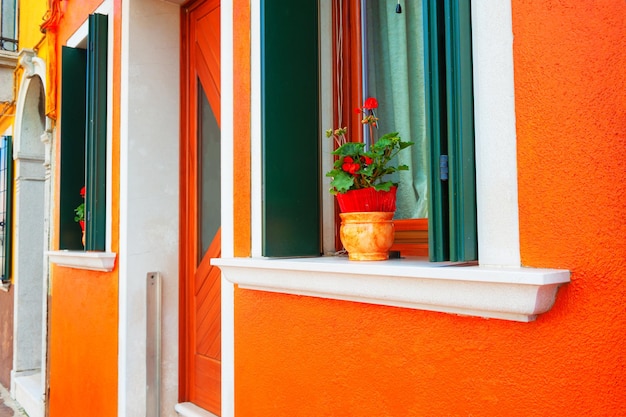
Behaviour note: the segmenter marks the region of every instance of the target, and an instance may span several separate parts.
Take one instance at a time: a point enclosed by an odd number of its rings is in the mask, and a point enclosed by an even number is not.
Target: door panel
[[[189,401],[217,415],[221,412],[221,331],[220,270],[210,265],[210,259],[221,256],[220,209],[221,205],[220,174],[220,73],[219,50],[220,34],[219,25],[220,13],[219,0],[195,1],[183,8],[183,53],[181,109],[183,131],[181,137],[181,322],[181,401]]]

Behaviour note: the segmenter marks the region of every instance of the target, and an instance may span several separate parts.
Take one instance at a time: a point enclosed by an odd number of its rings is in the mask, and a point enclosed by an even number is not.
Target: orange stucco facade
[[[521,254],[522,266],[570,269],[572,283],[560,289],[554,307],[533,322],[521,323],[238,289],[235,293],[235,415],[240,416],[346,416],[611,416],[626,415],[626,348],[624,344],[626,321],[624,278],[626,274],[626,165],[622,158],[626,144],[626,44],[624,35],[626,3],[618,1],[564,3],[547,0],[512,0]],[[235,23],[235,32],[238,25],[247,26],[245,18]]]
[[[49,417],[83,415],[88,410],[90,416],[117,416],[118,350],[118,267],[107,273],[61,267],[53,264],[50,271],[49,338]],[[94,12],[102,1],[68,2],[59,23],[57,38],[57,73],[61,74],[61,46],[65,45],[69,37],[86,21],[89,14]],[[112,118],[112,195],[118,195],[119,181],[119,105],[114,104]],[[114,24],[109,30],[114,30],[113,65],[120,65],[121,1],[117,0],[113,2]],[[117,253],[119,244],[119,201],[114,197],[112,205],[111,251]],[[119,70],[113,76],[113,103],[119,103]],[[55,151],[57,160],[61,160],[58,146]],[[54,235],[59,232],[53,228],[53,241],[58,241]],[[59,137],[60,123],[55,131]],[[53,194],[59,199],[59,189]],[[57,200],[54,207],[60,207]],[[57,164],[57,179],[59,174]]]

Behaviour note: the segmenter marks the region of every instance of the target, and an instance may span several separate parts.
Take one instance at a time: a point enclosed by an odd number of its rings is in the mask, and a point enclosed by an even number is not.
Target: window
[[[391,260],[384,262],[354,262],[338,257],[319,257],[308,259],[263,259],[260,241],[267,238],[257,215],[267,204],[259,176],[253,175],[252,222],[253,249],[251,258],[239,257],[230,258],[232,251],[224,257],[212,260],[212,264],[219,266],[225,279],[240,288],[375,304],[518,321],[528,321],[550,309],[558,286],[569,281],[569,271],[520,267],[519,253],[519,226],[517,220],[517,200],[500,198],[503,191],[517,190],[517,179],[515,161],[515,124],[511,11],[508,2],[474,2],[472,6],[472,25],[475,29],[472,56],[475,76],[474,101],[476,112],[476,166],[479,190],[480,245],[481,253],[480,264],[460,262],[426,262],[415,259]],[[317,88],[312,79],[292,85],[285,84],[269,92],[262,76],[257,79],[252,71],[253,127],[270,114],[261,116],[263,99],[256,103],[261,94],[288,94],[282,90],[311,87],[308,93]],[[252,66],[266,58],[262,52],[263,44],[254,42],[263,32],[253,25],[252,40]],[[254,163],[257,156],[261,162],[260,149],[266,139],[252,129],[253,174],[258,172]],[[285,131],[283,135],[293,140],[293,159],[300,159],[300,132]],[[319,2],[322,18],[321,27],[330,27],[330,2]],[[327,52],[332,46],[322,37],[322,73],[329,73]],[[286,0],[275,11],[291,17],[289,7],[296,7],[308,2],[290,2]],[[252,23],[261,22],[261,30],[265,16],[252,3]],[[332,107],[332,100],[324,99],[321,108],[322,117],[330,118],[328,107]],[[234,299],[226,297],[223,301],[223,311],[232,312]],[[282,36],[297,37],[298,24],[285,31]],[[227,96],[232,97],[232,78],[225,80]],[[321,98],[333,88],[322,81]],[[324,228],[331,221],[324,204]],[[492,181],[494,171],[504,176],[504,180]],[[233,228],[231,223],[224,228],[227,240]],[[224,337],[223,342],[232,349],[233,338]],[[227,327],[232,325],[232,314],[226,314]],[[223,113],[223,119],[232,120],[227,108]],[[226,360],[224,373],[233,374]],[[310,172],[303,171],[299,174],[309,179]],[[227,34],[234,29],[224,22]],[[237,150],[226,150],[231,159]],[[296,106],[297,102],[286,103],[285,107]],[[284,209],[283,216],[294,215]],[[285,56],[287,70],[292,70]],[[302,139],[311,139],[307,132]],[[224,128],[232,130],[232,123]],[[303,13],[298,19],[307,19]],[[273,69],[280,70],[280,66],[274,65]]]
[[[410,170],[402,172],[394,179],[399,183],[396,217],[396,243],[392,249],[407,255],[429,255],[432,261],[477,259],[473,139],[473,112],[470,11],[469,4],[453,4],[449,1],[403,2],[401,9],[383,0],[369,0],[361,2],[334,2],[334,53],[337,78],[334,83],[336,106],[334,126],[347,126],[365,142],[372,141],[367,130],[360,128],[358,119],[351,113],[366,97],[373,96],[378,99],[381,134],[397,130],[404,139],[413,141],[415,145],[399,155]]]
[[[17,2],[14,0],[0,0],[0,50],[6,51],[17,52],[18,50],[18,46],[16,26],[16,6]]]
[[[108,19],[106,15],[96,14],[89,16],[87,42],[83,48],[63,46],[62,53],[61,127],[60,235],[59,249],[83,250],[81,239],[81,230],[74,219],[75,215],[74,209],[82,203],[81,189],[85,186],[85,222],[86,238],[84,249],[92,251],[104,251],[106,242],[106,164],[107,142],[107,29]]]
[[[362,130],[352,110],[361,105],[367,96],[376,96],[381,104],[379,111],[387,112],[379,117],[391,126],[383,131],[399,131],[405,140],[409,138],[416,143],[403,162],[413,166],[406,177],[398,178],[406,194],[399,199],[399,240],[396,248],[410,254],[423,253],[426,240],[432,261],[464,261],[477,259],[471,43],[470,5],[446,1],[405,2],[402,13],[396,13],[396,5],[384,0],[368,0],[360,2],[333,2],[334,39],[333,54],[334,126],[346,126],[353,135]],[[317,1],[311,0],[295,4],[262,3],[261,10],[261,86],[263,166],[263,256],[314,256],[320,254],[319,203],[321,170],[316,162],[321,138],[318,113],[320,79],[319,75]],[[440,162],[447,164],[448,178],[441,177]],[[286,135],[294,139],[285,142]]]
[[[13,173],[12,138],[9,136],[3,136],[0,140],[0,266],[1,280],[2,284],[10,282],[11,253],[12,209]]]

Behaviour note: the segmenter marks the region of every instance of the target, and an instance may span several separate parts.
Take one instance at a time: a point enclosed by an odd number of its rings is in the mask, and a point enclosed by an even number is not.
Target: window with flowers
[[[471,35],[470,3],[447,0],[434,0],[389,2],[384,0],[332,1],[332,96],[330,100],[320,98],[321,73],[319,37],[319,26],[318,2],[313,0],[290,4],[263,5],[261,30],[263,162],[263,256],[314,256],[320,253],[320,222],[319,196],[328,190],[321,189],[321,171],[316,159],[332,156],[320,153],[321,130],[346,127],[349,133],[368,145],[377,140],[352,112],[371,96],[378,100],[377,114],[380,132],[399,132],[402,140],[414,142],[411,151],[399,154],[395,165],[407,165],[409,170],[399,170],[392,175],[392,181],[400,184],[396,216],[396,250],[403,255],[428,255],[432,261],[461,261],[477,259]],[[294,157],[293,148],[284,146],[284,134],[298,132],[298,154],[307,158]],[[334,108],[332,126],[320,126],[319,112],[330,105]]]
[[[61,95],[61,158],[60,201],[59,216],[60,222],[59,249],[104,251],[106,242],[106,167],[107,139],[107,92],[108,16],[99,14],[89,15],[87,38],[73,46],[63,46],[62,53]]]

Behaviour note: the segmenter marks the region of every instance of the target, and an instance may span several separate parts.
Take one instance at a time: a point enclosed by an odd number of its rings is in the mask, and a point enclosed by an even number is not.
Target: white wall
[[[120,251],[119,256],[120,278],[119,403],[119,416],[146,417],[146,278],[148,272],[159,272],[162,277],[162,331],[161,416],[175,415],[173,409],[178,397],[178,252],[179,230],[179,80],[180,10],[178,5],[157,0],[129,0],[122,3],[122,63],[120,201]]]

